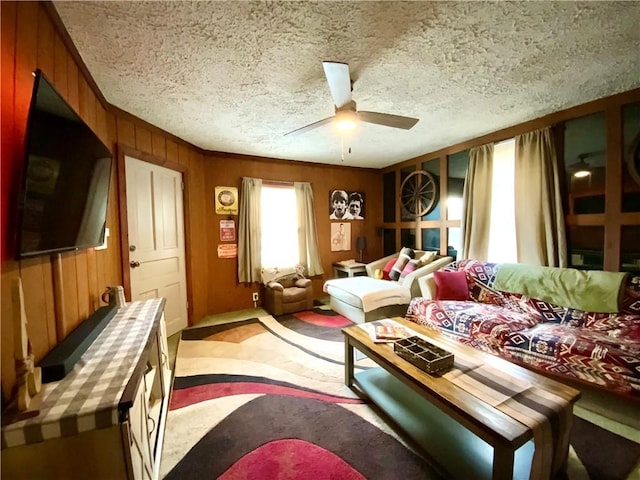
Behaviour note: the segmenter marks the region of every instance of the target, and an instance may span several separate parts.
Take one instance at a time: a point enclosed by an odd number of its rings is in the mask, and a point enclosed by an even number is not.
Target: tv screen
[[[112,161],[111,152],[57,92],[40,70],[36,71],[27,125],[26,148],[26,159],[19,205],[17,258],[23,258],[50,253],[94,247],[103,244]]]

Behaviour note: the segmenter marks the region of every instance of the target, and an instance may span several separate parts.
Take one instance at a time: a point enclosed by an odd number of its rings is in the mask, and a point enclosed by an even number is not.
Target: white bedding
[[[326,293],[350,304],[353,304],[353,300],[349,301],[350,297],[355,297],[361,301],[363,312],[368,312],[385,306],[409,304],[411,300],[411,293],[409,288],[401,285],[394,281],[382,280],[364,276],[351,277],[327,280],[324,285],[323,289]]]

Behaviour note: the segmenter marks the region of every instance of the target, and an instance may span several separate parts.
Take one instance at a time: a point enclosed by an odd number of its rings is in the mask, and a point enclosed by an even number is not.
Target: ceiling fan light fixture
[[[572,173],[573,178],[582,178],[589,177],[593,172],[594,168],[590,163],[585,160],[588,158],[598,156],[606,152],[603,150],[582,153],[577,156],[577,161],[571,164],[567,167],[569,173]]]
[[[355,111],[337,111],[336,116],[335,125],[338,131],[347,131],[352,130],[356,127],[358,119]]]
[[[589,170],[578,170],[573,174],[575,178],[583,178],[588,176],[592,174],[591,173]]]

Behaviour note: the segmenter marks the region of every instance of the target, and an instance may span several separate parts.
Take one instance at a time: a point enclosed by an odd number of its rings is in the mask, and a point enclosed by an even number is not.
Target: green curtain
[[[551,128],[546,128],[516,136],[515,153],[515,218],[518,262],[535,265],[559,267],[567,267],[566,238],[557,157]]]
[[[242,186],[240,198],[240,209],[238,239],[238,277],[240,282],[261,282],[261,200],[262,180],[248,177],[242,178]]]
[[[312,188],[310,183],[304,182],[295,182],[294,187],[296,198],[297,208],[298,230],[300,263],[305,267],[309,276],[320,275],[324,273],[322,267],[319,253],[316,224],[314,201]]]
[[[470,149],[470,161],[465,180],[463,195],[462,229],[462,237],[463,241],[461,258],[468,259],[487,260],[489,243],[492,183],[493,154],[494,144],[489,144]]]

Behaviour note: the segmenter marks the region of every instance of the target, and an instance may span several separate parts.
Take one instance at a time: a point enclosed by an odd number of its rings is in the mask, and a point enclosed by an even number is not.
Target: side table
[[[333,264],[334,278],[348,277],[361,276],[367,276],[366,268],[366,264],[357,262],[351,263],[347,265],[337,262]]]

